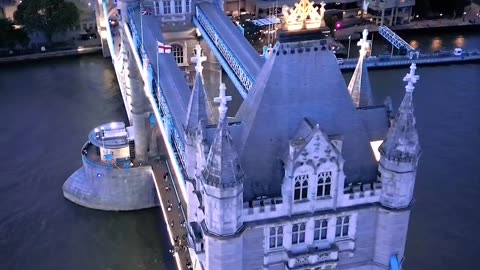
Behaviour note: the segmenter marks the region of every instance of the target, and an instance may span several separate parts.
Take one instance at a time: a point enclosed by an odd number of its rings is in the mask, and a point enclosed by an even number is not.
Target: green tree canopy
[[[17,23],[24,26],[26,30],[30,32],[39,31],[45,33],[49,42],[51,42],[52,36],[56,33],[64,32],[68,29],[78,24],[79,20],[79,12],[77,7],[73,3],[62,0],[23,0],[21,4],[17,8],[17,10],[14,14],[14,18]]]
[[[15,45],[19,44],[24,47],[28,46],[29,40],[28,34],[22,28],[18,29],[15,29],[13,22],[8,19],[0,19],[0,48],[9,47],[7,48],[14,49]]]

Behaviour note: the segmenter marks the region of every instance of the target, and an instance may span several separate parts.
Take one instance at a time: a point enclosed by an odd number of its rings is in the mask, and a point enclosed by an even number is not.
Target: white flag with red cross
[[[172,49],[173,48],[169,45],[163,44],[162,42],[158,41],[157,40],[158,53],[162,53],[161,54],[166,53],[168,53],[166,54],[171,53]]]

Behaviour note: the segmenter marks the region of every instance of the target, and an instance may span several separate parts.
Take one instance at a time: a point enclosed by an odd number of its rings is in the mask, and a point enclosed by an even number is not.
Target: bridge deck
[[[156,62],[157,56],[157,40],[163,42],[164,42],[163,34],[161,30],[161,26],[160,19],[155,16],[143,16],[143,35],[144,47],[155,73],[155,80],[157,80],[157,72],[160,72],[160,86],[173,117],[173,121],[180,131],[186,118],[190,93],[190,89],[183,73],[179,68],[172,54],[158,54],[159,65],[158,71]],[[134,19],[137,31],[140,31],[140,12],[139,8],[135,8]]]
[[[212,3],[203,2],[196,5],[205,13],[205,14],[209,20],[213,23],[218,35],[224,40],[235,56],[249,74],[255,79],[263,64],[263,60],[251,45],[242,34],[238,28],[223,12],[222,10]]]
[[[165,160],[158,160],[152,163],[153,175],[163,214],[166,219],[165,221],[169,232],[170,239],[174,246],[175,254],[174,253],[175,259],[180,261],[180,270],[186,269],[190,269],[192,261],[188,251],[188,236],[186,228],[181,224],[185,222],[184,213],[181,207],[185,206],[186,202],[182,200],[182,196],[179,196],[176,192],[176,184],[170,172],[167,177],[164,177],[168,170],[167,165]]]

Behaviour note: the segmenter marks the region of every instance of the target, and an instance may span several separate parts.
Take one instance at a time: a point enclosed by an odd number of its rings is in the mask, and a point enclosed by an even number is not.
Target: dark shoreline
[[[50,52],[46,52],[30,54],[17,55],[5,57],[0,57],[0,65],[12,63],[18,63],[30,61],[38,61],[46,59],[58,58],[67,57],[72,57],[85,55],[100,54],[102,53],[102,46],[95,46],[93,47],[87,47],[80,49],[82,50],[76,49],[62,50]]]

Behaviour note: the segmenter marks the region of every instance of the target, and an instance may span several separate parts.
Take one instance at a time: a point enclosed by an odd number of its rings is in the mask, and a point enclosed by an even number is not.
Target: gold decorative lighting
[[[295,8],[290,8],[286,6],[283,6],[282,11],[284,18],[284,25],[286,30],[291,31],[295,31],[303,29],[311,29],[320,28],[322,25],[323,17],[325,10],[324,6],[326,6],[324,2],[321,3],[322,7],[319,12],[318,7],[313,6],[314,2],[307,0],[300,0],[300,2],[295,4]]]

